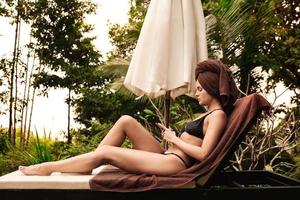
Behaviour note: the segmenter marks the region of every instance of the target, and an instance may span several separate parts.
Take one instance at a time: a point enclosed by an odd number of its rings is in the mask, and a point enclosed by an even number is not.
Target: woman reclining
[[[20,166],[19,169],[24,175],[49,175],[53,172],[78,172],[82,173],[89,172],[93,169],[103,164],[110,164],[131,173],[160,175],[165,176],[172,175],[181,171],[189,167],[196,161],[202,161],[207,157],[216,145],[227,124],[227,115],[230,111],[234,102],[235,102],[237,89],[229,68],[220,61],[214,60],[206,60],[198,64],[195,70],[195,77],[197,82],[195,95],[200,105],[206,106],[207,110],[201,117],[187,124],[178,136],[174,131],[159,124],[158,125],[162,130],[162,138],[173,145],[167,150],[163,149],[158,141],[154,138],[152,134],[133,118],[129,116],[122,116],[114,125],[99,145],[94,151],[63,160],[51,162],[47,162],[30,166]],[[124,148],[120,147],[124,141],[127,136],[133,145],[133,149]]]

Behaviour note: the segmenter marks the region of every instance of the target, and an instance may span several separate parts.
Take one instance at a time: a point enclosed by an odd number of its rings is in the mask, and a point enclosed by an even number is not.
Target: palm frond
[[[113,74],[115,78],[116,77],[120,78],[121,77],[125,77],[126,73],[128,69],[129,63],[129,61],[122,59],[114,59],[114,60],[106,62],[104,65],[99,66],[99,69],[103,71],[103,72],[109,74]]]
[[[205,17],[206,31],[206,35],[207,39],[210,39],[214,33],[215,29],[217,25],[217,19],[215,15],[211,14]]]
[[[222,30],[222,39],[223,49],[226,51],[234,51],[236,47],[237,47],[243,42],[243,38],[242,35],[244,34],[248,27],[248,20],[250,16],[249,9],[247,6],[243,6],[244,2],[243,0],[235,0],[231,2],[226,10],[220,10],[219,17],[220,26]]]

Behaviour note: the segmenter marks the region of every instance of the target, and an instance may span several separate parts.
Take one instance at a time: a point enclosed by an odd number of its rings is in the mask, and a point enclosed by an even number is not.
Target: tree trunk
[[[15,67],[15,87],[14,110],[14,118],[13,116],[14,121],[13,126],[13,136],[14,142],[16,139],[17,123],[18,103],[18,80],[19,76],[18,71],[19,70],[18,67],[19,58],[20,50],[20,36],[21,20],[20,16],[17,17],[19,17],[18,21],[19,25],[18,27],[17,46],[16,52]]]
[[[14,97],[14,85],[18,83],[14,83],[14,78],[16,73],[15,69],[17,54],[17,49],[19,26],[19,19],[20,19],[19,14],[18,12],[16,19],[17,17],[15,32],[14,47],[13,56],[13,60],[11,64],[10,84],[10,101],[9,108],[9,124],[8,131],[10,140],[12,145],[15,145],[15,132],[16,134],[15,125],[15,121],[13,117],[14,116],[15,116],[14,112],[16,111],[13,107],[15,100],[16,102],[16,97]]]
[[[71,109],[71,90],[69,87],[68,91],[69,89],[68,97],[68,101],[67,99],[68,105],[68,117],[67,124],[68,122],[67,127],[67,140],[68,144],[70,144],[72,139],[71,137],[70,130],[70,121],[71,115],[70,117],[71,113],[70,111]]]
[[[29,81],[26,93],[27,93],[26,103],[25,116],[24,122],[25,120],[24,127],[25,141],[25,145],[27,146],[29,141],[30,135],[30,130],[26,135],[27,127],[27,123],[29,128],[31,126],[31,122],[27,122],[28,112],[29,105],[30,99],[29,100],[30,96],[31,81],[34,69],[35,63],[36,54],[34,53],[32,66],[31,69],[28,81]]]
[[[29,117],[28,125],[27,136],[27,140],[26,138],[27,143],[27,145],[30,138],[31,124],[31,122],[33,113],[34,103],[35,97],[36,87],[33,88],[31,103],[31,107]],[[38,75],[42,70],[42,63],[41,61],[43,57],[42,52],[41,54],[39,64],[38,73],[37,71]],[[34,62],[33,64],[32,70],[31,73],[31,77],[33,72],[34,66]]]
[[[21,107],[21,117],[20,122],[21,120],[20,130],[20,134],[21,138],[20,139],[21,147],[23,148],[25,144],[26,136],[25,138],[26,128],[26,123],[28,123],[24,120],[27,118],[23,116],[27,114],[23,113],[25,112],[25,107],[26,109],[28,105],[27,96],[28,85],[29,79],[28,81],[29,73],[29,69],[30,51],[30,47],[28,47],[27,60],[26,62],[24,86],[22,102]],[[31,37],[30,35],[30,40],[29,45],[31,42]]]

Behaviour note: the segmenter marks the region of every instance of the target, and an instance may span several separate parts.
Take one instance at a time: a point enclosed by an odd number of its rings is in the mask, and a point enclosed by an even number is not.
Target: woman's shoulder
[[[208,121],[210,121],[222,123],[226,124],[227,122],[227,116],[225,112],[226,111],[220,110],[215,110],[215,111],[209,114],[208,117]]]
[[[226,111],[224,111],[220,109],[212,111],[210,111],[206,112],[201,114],[192,121],[195,121],[202,120],[208,117],[209,118],[214,118],[216,117],[222,119],[227,120],[227,116],[225,112]]]
[[[215,110],[212,112],[211,113],[212,116],[216,116],[223,117],[227,118],[227,116],[224,110],[220,109],[216,109],[218,110]]]

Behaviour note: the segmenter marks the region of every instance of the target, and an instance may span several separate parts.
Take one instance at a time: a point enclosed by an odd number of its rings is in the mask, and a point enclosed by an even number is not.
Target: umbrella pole
[[[170,112],[171,96],[171,92],[169,89],[167,92],[166,90],[165,100],[164,105],[165,103],[164,109],[165,107],[165,117],[164,115],[165,119],[165,126],[169,128],[171,127],[169,127],[170,125]],[[164,139],[163,141],[163,146],[165,150],[168,148],[168,144]]]

